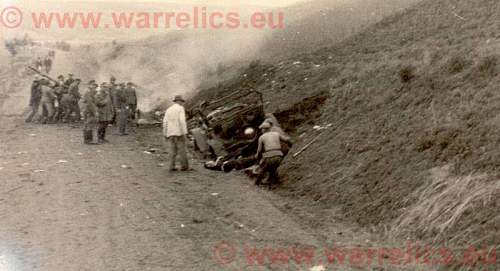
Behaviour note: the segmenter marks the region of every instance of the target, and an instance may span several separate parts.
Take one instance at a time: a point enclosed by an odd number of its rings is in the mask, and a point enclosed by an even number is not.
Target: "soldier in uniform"
[[[256,160],[261,159],[259,164],[261,169],[259,173],[255,182],[256,185],[260,185],[267,172],[269,175],[267,183],[270,186],[279,182],[278,168],[283,160],[283,154],[282,149],[281,142],[286,142],[290,144],[292,143],[290,138],[279,133],[271,130],[273,125],[266,121],[259,127],[262,131],[262,135],[258,138],[258,147],[257,152],[255,156]]]
[[[44,64],[46,73],[49,74],[51,70],[52,66],[52,58],[51,60],[50,56],[46,56],[44,60]]]
[[[135,113],[137,109],[137,95],[136,91],[135,86],[132,82],[128,82],[125,91],[127,99],[127,102],[130,109],[130,115],[132,120],[135,120]]]
[[[81,81],[80,79],[76,79],[69,87],[68,91],[63,94],[61,101],[61,105],[63,109],[63,122],[67,122],[76,120],[80,120],[81,116],[80,115],[80,110],[78,105],[79,99],[80,101],[81,96],[79,92],[79,85]],[[75,114],[75,119],[71,119],[73,114]]]
[[[36,69],[40,72],[42,72],[43,65],[43,61],[42,61],[41,57],[38,57],[36,61],[35,60],[35,65]]]
[[[130,109],[129,106],[126,93],[124,88],[118,88],[116,92],[115,93],[115,97],[114,101],[116,116],[116,120],[119,132],[120,135],[123,136],[128,135],[126,131],[127,130],[128,118],[130,113],[129,112]]]
[[[74,76],[71,72],[70,74],[69,72],[68,77],[64,82],[64,85],[68,87],[72,85],[75,80],[73,77]]]
[[[98,126],[97,130],[98,138],[98,143],[102,144],[103,143],[107,143],[106,136],[106,131],[108,126],[113,119],[114,111],[113,105],[111,97],[109,93],[109,87],[107,83],[103,83],[97,92],[95,96],[95,100],[97,108],[97,118]]]
[[[38,120],[44,124],[49,123],[53,123],[55,111],[54,104],[57,99],[53,89],[50,85],[48,81],[42,78],[41,85],[41,95],[40,106],[37,113],[41,114]]]
[[[113,105],[113,108],[116,108],[116,93],[119,87],[120,86],[116,84],[116,78],[113,76],[110,77],[109,88],[109,94],[111,98],[111,101]],[[113,117],[111,123],[112,124],[116,124],[116,112],[113,113]]]
[[[41,91],[40,78],[37,74],[33,82],[32,81],[31,89],[31,93],[30,97],[29,106],[31,107],[31,111],[27,119],[26,118],[26,122],[32,122],[33,118],[37,113],[40,105],[41,97]]]
[[[84,126],[83,127],[83,132],[84,144],[94,144],[93,139],[93,134],[96,129],[97,121],[97,107],[95,102],[95,98],[97,85],[94,80],[90,80],[88,89],[79,103],[81,111]]]
[[[55,110],[54,121],[58,121],[62,119],[64,111],[61,105],[61,100],[63,95],[68,92],[67,86],[65,84],[64,76],[59,74],[58,78],[58,82],[54,85],[54,94],[55,94],[57,98],[55,102]]]

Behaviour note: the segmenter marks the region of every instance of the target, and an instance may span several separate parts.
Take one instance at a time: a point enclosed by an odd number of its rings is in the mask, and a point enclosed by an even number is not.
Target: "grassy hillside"
[[[263,59],[272,59],[289,57],[299,52],[310,52],[325,47],[329,47],[357,33],[363,29],[379,21],[387,16],[410,6],[421,0],[353,0],[349,1],[339,0],[314,0],[304,2],[287,8],[279,9],[285,13],[286,28],[277,30],[267,37],[267,41],[263,50]]]
[[[327,49],[301,54],[282,62],[249,67],[240,77],[212,91],[223,91],[239,86],[256,89],[265,92],[268,110],[293,117],[295,134],[300,136],[292,151],[296,152],[315,138],[319,132],[311,129],[313,124],[327,127],[317,141],[296,158],[288,157],[280,170],[286,181],[280,193],[300,197],[312,197],[326,208],[336,204],[342,206],[346,219],[365,225],[388,226],[390,235],[415,240],[443,241],[448,244],[471,245],[486,243],[493,245],[500,243],[500,216],[497,209],[500,204],[500,184],[498,180],[500,167],[499,130],[500,125],[499,60],[500,36],[498,32],[500,13],[500,2],[488,0],[441,0],[423,2],[411,9],[383,20],[360,34]],[[316,95],[329,97],[323,107],[319,118],[314,114],[308,115],[303,99]]]

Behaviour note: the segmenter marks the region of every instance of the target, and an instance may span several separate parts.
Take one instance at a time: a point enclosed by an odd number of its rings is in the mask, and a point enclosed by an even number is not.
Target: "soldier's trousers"
[[[170,170],[176,169],[175,168],[176,158],[178,154],[180,156],[179,157],[181,165],[181,170],[185,170],[189,169],[188,159],[187,158],[186,141],[185,136],[170,136],[169,138],[168,136],[169,150]]]
[[[136,116],[135,118],[135,114],[137,109],[137,104],[129,104],[129,107],[130,109],[128,113],[131,119],[134,120],[135,120]]]
[[[122,135],[126,134],[127,126],[128,122],[129,110],[123,109],[123,110],[117,111],[117,124],[119,133]]]
[[[29,115],[26,120],[26,122],[32,122],[34,117],[36,116],[39,110],[40,102],[38,102],[31,105],[31,111]]]
[[[75,114],[74,120],[80,120],[81,116],[80,113],[80,109],[77,102],[74,103],[66,104],[63,106],[63,120],[66,121],[70,121],[73,113]]]
[[[273,156],[275,157],[271,157],[263,158],[260,164],[261,170],[259,173],[257,177],[256,184],[260,184],[263,178],[265,177],[266,173],[269,173],[268,182],[268,184],[272,184],[278,182],[279,182],[278,169],[283,159],[281,156]]]
[[[106,131],[109,123],[108,121],[99,121],[97,127],[97,136],[99,141],[101,141],[105,140],[106,135]]]
[[[38,112],[41,114],[40,119],[41,120],[44,122],[51,121],[53,121],[53,119],[55,111],[54,104],[50,102],[43,102],[42,104],[41,102]],[[46,115],[43,114],[47,113],[46,114]]]
[[[84,123],[83,130],[83,134],[84,144],[94,144],[94,136],[96,129],[96,124],[92,122],[89,122],[85,121]]]

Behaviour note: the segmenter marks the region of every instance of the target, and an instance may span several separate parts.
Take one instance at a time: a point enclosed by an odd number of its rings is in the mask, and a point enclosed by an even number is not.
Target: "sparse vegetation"
[[[464,56],[460,55],[458,55],[451,57],[451,58],[447,63],[447,69],[450,74],[456,74],[462,72],[468,64],[468,63]]]
[[[414,73],[414,67],[410,66],[405,66],[399,70],[399,77],[401,81],[401,82],[406,83],[410,82],[415,76]]]
[[[486,77],[492,77],[497,75],[497,68],[498,58],[497,56],[489,55],[491,56],[481,57],[479,61],[477,67],[478,70],[480,75]]]

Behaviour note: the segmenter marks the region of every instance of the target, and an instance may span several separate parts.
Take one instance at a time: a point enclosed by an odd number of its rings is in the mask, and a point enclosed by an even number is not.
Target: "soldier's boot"
[[[84,140],[84,144],[93,144],[93,131],[91,130],[84,130],[83,133]]]
[[[106,135],[106,127],[100,127],[98,130],[98,143],[102,144],[104,143],[108,143],[109,141],[105,139]]]

